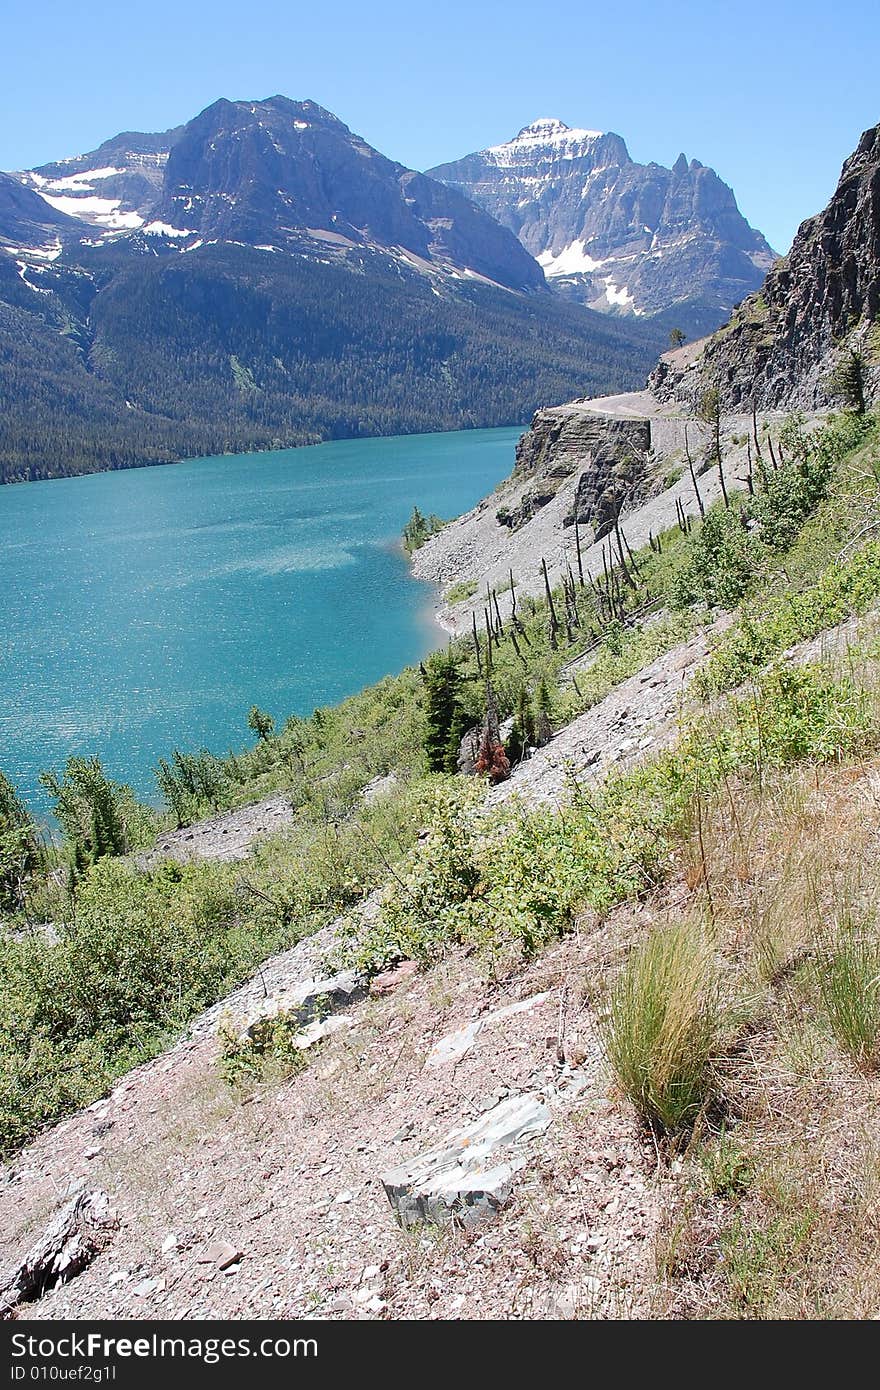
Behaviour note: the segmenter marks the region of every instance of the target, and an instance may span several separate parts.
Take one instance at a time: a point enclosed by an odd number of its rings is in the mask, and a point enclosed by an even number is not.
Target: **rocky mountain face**
[[[570,128],[556,119],[541,119],[524,128],[515,139],[429,170],[431,176],[465,193],[515,234],[541,265],[554,288],[602,312],[653,315],[663,313],[691,336],[700,336],[724,321],[734,304],[760,284],[775,255],[762,235],[750,227],[739,211],[732,191],[712,169],[680,155],[672,169],[633,162],[620,135]]]
[[[825,210],[801,224],[789,254],[772,267],[760,291],[748,297],[698,355],[674,354],[660,362],[648,384],[660,399],[692,399],[707,386],[718,388],[726,408],[797,406],[814,407],[832,404],[836,396],[830,378],[842,346],[849,344],[863,351],[869,389],[880,390],[876,360],[876,323],[880,306],[880,125],[864,133],[855,152],[845,162],[837,189]]]
[[[538,290],[544,287],[542,272],[513,237],[464,196],[383,157],[332,114],[314,103],[275,97],[259,103],[217,101],[186,126],[169,154],[162,195],[153,216],[178,236],[187,230],[206,240],[235,240],[284,248],[301,244],[305,233],[326,247],[371,246],[400,250],[428,262],[490,279],[511,289]]]
[[[524,423],[541,403],[635,385],[662,348],[664,335],[658,326],[604,317],[549,293],[541,269],[513,233],[460,193],[383,157],[321,106],[278,97],[258,102],[218,101],[181,129],[156,136],[121,135],[92,153],[0,182],[0,307],[0,480],[19,479],[345,437]]]
[[[529,485],[514,508],[499,511],[498,521],[516,531],[554,498],[564,481],[578,474],[573,506],[563,524],[592,527],[594,539],[607,535],[622,504],[641,499],[650,488],[651,423],[648,419],[591,413],[573,405],[539,409],[517,446],[512,483],[528,480]]]
[[[102,143],[96,151],[44,165],[14,175],[24,186],[37,191],[50,207],[91,225],[111,230],[130,230],[143,226],[162,191],[164,172],[171,147],[181,134],[183,126],[158,134],[131,132],[122,133]]]

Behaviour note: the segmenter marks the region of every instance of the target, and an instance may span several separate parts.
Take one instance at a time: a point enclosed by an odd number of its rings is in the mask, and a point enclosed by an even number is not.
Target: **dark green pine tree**
[[[552,700],[546,679],[542,677],[537,688],[535,698],[535,723],[536,745],[541,746],[548,742],[553,733],[552,706]]]
[[[440,652],[431,656],[422,668],[425,691],[426,722],[425,747],[429,769],[435,772],[456,772],[459,747],[466,720],[460,698],[462,679],[452,652]]]
[[[841,399],[845,407],[852,410],[859,416],[864,415],[866,410],[866,365],[864,355],[857,349],[849,347],[842,353],[829,380],[829,385],[834,395]]]
[[[526,685],[521,683],[516,692],[513,727],[507,745],[511,762],[519,762],[525,757],[529,748],[537,745],[537,740],[534,715],[530,693]]]

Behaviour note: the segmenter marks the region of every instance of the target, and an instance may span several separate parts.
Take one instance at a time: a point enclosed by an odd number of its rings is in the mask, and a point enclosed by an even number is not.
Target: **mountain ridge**
[[[541,269],[513,234],[460,194],[383,156],[318,103],[275,97],[262,102],[217,101],[180,128],[153,135],[123,132],[91,152],[0,181],[0,238],[6,218],[10,235],[0,242],[0,388],[7,406],[0,420],[0,480],[17,480],[318,442],[323,439],[522,423],[547,399],[637,382],[663,343],[652,329],[617,324],[549,294]]]

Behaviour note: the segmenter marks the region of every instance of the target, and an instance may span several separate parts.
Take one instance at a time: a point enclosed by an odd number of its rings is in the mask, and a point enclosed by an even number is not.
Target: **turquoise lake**
[[[35,812],[48,809],[37,775],[46,768],[61,769],[69,754],[99,755],[112,777],[129,782],[144,799],[157,800],[153,769],[173,749],[227,751],[253,741],[245,720],[251,704],[268,709],[280,724],[290,713],[308,713],[420,658],[445,639],[432,620],[433,590],[412,579],[398,537],[414,506],[448,518],[469,508],[511,471],[519,428],[325,443],[311,448],[221,458],[0,488],[0,594],[2,598],[2,648],[0,652],[0,766]]]

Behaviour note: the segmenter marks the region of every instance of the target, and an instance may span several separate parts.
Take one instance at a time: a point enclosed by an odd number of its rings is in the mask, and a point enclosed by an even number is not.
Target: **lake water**
[[[61,768],[70,753],[100,756],[111,776],[129,782],[144,798],[157,799],[152,768],[175,747],[223,752],[252,742],[245,716],[253,703],[269,710],[280,724],[290,713],[308,713],[420,658],[444,639],[431,620],[432,590],[412,579],[397,541],[414,505],[447,518],[468,509],[511,471],[519,429],[500,429],[327,443],[309,448],[221,458],[0,488],[0,766],[37,813],[47,809],[37,774],[47,768]]]

